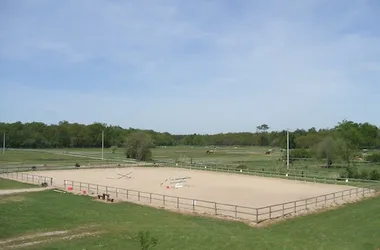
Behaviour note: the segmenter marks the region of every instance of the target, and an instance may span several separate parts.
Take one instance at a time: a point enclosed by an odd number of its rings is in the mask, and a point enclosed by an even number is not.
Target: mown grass
[[[97,225],[104,233],[99,236],[90,236],[85,238],[68,240],[60,240],[33,246],[27,249],[139,249],[139,244],[132,238],[140,231],[150,230],[151,234],[159,239],[156,250],[179,249],[203,249],[207,250],[218,249],[268,249],[280,249],[347,250],[376,249],[380,247],[380,198],[374,198],[354,204],[350,204],[342,208],[285,221],[266,228],[252,228],[243,223],[226,221],[179,214],[163,210],[127,203],[107,204],[95,201],[89,197],[58,193],[51,191],[45,191],[41,193],[34,193],[18,194],[24,199],[14,199],[0,204],[0,240],[41,231],[66,230],[73,230],[88,225]]]
[[[235,168],[240,165],[244,165],[248,169],[252,169],[264,171],[283,172],[288,171],[284,162],[279,160],[282,154],[279,149],[275,149],[274,153],[270,155],[265,155],[266,147],[219,147],[212,156],[205,153],[211,147],[201,147],[177,146],[175,147],[157,147],[153,149],[153,157],[155,161],[171,162],[173,164],[176,160],[181,164],[213,165],[223,167]],[[111,162],[127,162],[122,148],[120,148],[114,153],[108,148],[104,149],[104,156],[105,160],[93,159],[101,157],[101,148],[91,148],[89,149],[50,149],[45,152],[37,152],[21,150],[11,150],[0,156],[0,167],[4,168],[29,167],[34,164],[52,166],[73,166],[76,162],[81,165],[108,164]],[[297,160],[290,167],[289,172],[297,174],[304,174],[310,176],[318,176],[334,178],[339,177],[341,173],[346,171],[343,165],[339,165],[333,168],[329,169],[322,167],[326,163],[311,159],[312,160]],[[362,170],[370,171],[374,169],[379,169],[380,165],[366,164],[357,162],[358,167]],[[63,155],[66,154],[75,154],[75,156],[71,155]],[[128,162],[133,164],[133,161]]]
[[[23,183],[11,180],[0,178],[0,190],[15,189],[33,188],[37,187],[37,186],[30,184]]]
[[[4,154],[0,154],[0,169],[23,168],[29,168],[33,166],[46,166],[50,167],[59,166],[74,166],[78,161],[81,165],[96,164],[104,164],[108,163],[108,160],[95,159],[91,158],[93,155],[82,155],[78,154],[72,155],[66,155],[58,152],[54,150],[39,151],[17,150],[9,150]]]

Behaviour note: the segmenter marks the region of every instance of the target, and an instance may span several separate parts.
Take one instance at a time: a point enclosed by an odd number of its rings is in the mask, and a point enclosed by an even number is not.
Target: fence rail
[[[75,164],[77,163],[73,162],[67,162],[67,163],[59,165],[49,164],[34,164],[36,163],[25,164],[14,166],[8,165],[5,167],[0,167],[0,172],[31,172],[37,170],[37,171],[60,170],[65,170],[76,169]],[[101,162],[97,163],[95,162],[91,162],[91,164],[82,165],[78,168],[81,169],[87,169],[110,168],[116,168],[114,167],[124,168],[134,166],[145,166],[147,165],[136,163],[117,162],[117,161],[113,162],[109,161],[110,162]]]
[[[373,196],[376,192],[376,187],[360,187],[327,194],[309,198],[278,204],[257,208],[258,213],[256,222],[264,221],[270,219],[274,219],[282,217],[307,213],[323,208],[329,207],[359,200],[363,198]]]
[[[161,207],[168,209],[173,209],[224,217],[227,217],[242,220],[246,220],[258,223],[267,220],[305,213],[322,208],[357,200],[373,195],[376,191],[369,187],[359,187],[319,196],[305,199],[299,200],[258,208],[221,203],[213,201],[208,201],[153,193],[127,189],[94,184],[69,180],[64,180],[64,186],[66,190],[70,186],[73,191],[77,191],[81,192],[86,191],[87,194],[100,194],[104,193],[109,194],[118,199],[138,203]]]
[[[0,172],[0,177],[8,179],[16,180],[22,182],[28,183],[41,185],[42,183],[46,183],[51,186],[53,185],[53,178],[51,177],[35,175],[25,173],[15,172],[2,172],[1,174]]]
[[[72,187],[73,191],[77,191],[81,192],[86,191],[87,194],[98,194],[107,193],[118,199],[143,204],[149,204],[156,207],[162,207],[168,209],[182,210],[192,212],[221,216],[225,216],[237,219],[245,219],[255,218],[257,211],[255,208],[229,204],[220,203],[212,201],[207,201],[199,199],[194,199],[174,196],[159,194],[128,189],[123,188],[119,188],[101,185],[82,182],[68,180],[64,180],[64,188]]]
[[[136,166],[153,167],[162,166],[172,168],[180,168],[196,170],[220,172],[229,173],[249,175],[264,177],[303,181],[320,183],[346,185],[366,185],[376,183],[380,185],[380,181],[376,180],[370,180],[347,178],[334,178],[326,176],[313,175],[292,173],[293,172],[278,172],[263,170],[265,171],[254,169],[236,169],[236,167],[231,167],[213,164],[214,165],[194,165],[196,164],[187,165],[164,163],[153,164],[139,163],[138,162],[134,163],[109,160],[108,162],[92,162],[86,165],[82,165],[80,168],[86,169],[91,168],[98,168],[127,167]],[[7,168],[0,168],[0,172],[2,170],[7,172],[14,171],[32,171],[32,167],[35,166],[39,171],[50,170],[56,170],[75,169],[75,162],[67,162],[63,165],[45,165],[32,163],[28,164],[24,163],[20,166],[7,166]]]
[[[250,169],[240,169],[224,167],[212,166],[203,165],[205,166],[193,165],[180,165],[164,164],[163,166],[171,168],[180,168],[196,170],[207,171],[219,172],[240,174],[257,176],[264,177],[285,179],[312,182],[329,184],[350,185],[363,185],[376,184],[380,185],[380,181],[376,180],[355,179],[351,178],[332,178],[327,176],[307,175],[297,174],[293,173],[265,171]],[[158,166],[156,165],[152,165],[151,167]]]
[[[112,195],[117,199],[163,207],[167,209],[173,209],[233,218],[238,219],[247,220],[258,223],[266,220],[309,212],[321,208],[356,200],[373,195],[380,186],[378,181],[373,181],[349,179],[342,181],[334,179],[319,179],[315,177],[303,176],[285,176],[278,173],[241,170],[231,169],[202,167],[194,166],[172,166],[176,168],[185,168],[198,170],[257,175],[261,173],[263,177],[270,177],[319,182],[351,185],[356,183],[365,184],[366,186],[354,188],[310,198],[257,208],[242,206],[231,204],[225,204],[213,201],[209,201],[165,195],[127,189],[94,184],[69,180],[65,180],[64,184],[65,190],[69,186],[81,192],[84,190],[89,194],[95,194],[107,193]],[[53,178],[49,177],[17,172],[5,172],[0,174],[1,177],[17,180],[24,182],[41,184],[45,182],[53,186]]]

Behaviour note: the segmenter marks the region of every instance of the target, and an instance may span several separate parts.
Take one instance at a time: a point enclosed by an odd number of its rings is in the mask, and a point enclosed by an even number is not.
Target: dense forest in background
[[[102,131],[104,131],[104,147],[119,146],[123,146],[126,139],[131,133],[138,131],[143,131],[151,136],[155,146],[170,146],[181,145],[204,146],[208,145],[217,146],[231,146],[235,145],[246,146],[286,147],[286,131],[269,131],[270,127],[266,123],[256,127],[256,132],[226,133],[207,135],[194,134],[182,135],[176,135],[168,133],[162,133],[151,130],[142,130],[131,128],[126,129],[118,126],[113,126],[102,123],[95,123],[87,125],[62,121],[57,124],[49,125],[39,122],[24,123],[20,122],[12,123],[0,123],[0,133],[6,133],[7,148],[81,148],[100,147],[102,139]],[[295,149],[309,149],[320,143],[330,144],[334,142],[344,143],[346,147],[360,149],[380,149],[380,128],[375,125],[344,120],[331,129],[300,129],[290,132],[290,148]]]

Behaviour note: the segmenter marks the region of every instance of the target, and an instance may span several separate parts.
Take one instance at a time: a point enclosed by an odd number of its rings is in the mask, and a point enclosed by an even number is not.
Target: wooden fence
[[[72,186],[73,191],[81,192],[85,191],[88,195],[95,195],[104,193],[109,194],[116,199],[128,201],[141,204],[148,204],[155,207],[162,207],[171,210],[180,210],[202,214],[221,216],[225,216],[237,219],[246,219],[255,218],[257,211],[255,208],[230,204],[226,204],[210,201],[165,195],[134,190],[87,183],[69,180],[65,180],[64,183],[65,190]]]
[[[44,176],[34,175],[25,173],[15,172],[2,172],[1,174],[0,172],[0,177],[8,179],[16,180],[22,182],[28,183],[41,185],[42,183],[46,183],[51,186],[53,185],[53,178]]]
[[[181,210],[187,212],[192,212],[200,214],[206,214],[215,216],[226,217],[242,220],[246,220],[258,223],[267,220],[310,212],[314,210],[323,208],[356,200],[373,195],[377,191],[369,187],[359,187],[306,199],[299,200],[258,208],[242,206],[230,204],[225,204],[217,202],[186,198],[159,194],[127,189],[74,181],[69,180],[65,180],[64,183],[65,190],[71,187],[73,191],[81,192],[85,191],[88,195],[96,195],[104,193],[109,194],[116,199],[128,201],[141,204],[147,204],[156,207],[162,207],[171,210]]]
[[[157,167],[159,166],[173,168],[180,168],[196,170],[219,172],[239,174],[250,175],[264,177],[303,181],[319,183],[344,185],[365,186],[375,184],[380,185],[380,181],[376,180],[370,180],[347,178],[332,178],[327,176],[323,176],[291,173],[277,172],[253,169],[237,169],[233,167],[213,165],[192,165],[172,164],[168,163],[158,164],[134,163],[134,164],[118,161],[108,161],[108,162],[89,164],[91,165],[84,165],[80,167],[81,169],[98,168],[112,168],[117,167],[124,168],[133,166],[136,167]],[[9,165],[5,167],[0,168],[0,170],[8,172],[23,171],[23,172],[32,171],[32,166],[36,166],[38,171],[55,170],[76,169],[74,161],[60,166],[54,165],[49,166],[45,165],[25,164],[14,166]]]
[[[309,213],[316,210],[321,209],[359,200],[366,197],[369,197],[375,194],[377,186],[371,187],[359,187],[350,189],[327,194],[309,198],[278,204],[257,208],[258,213],[256,219],[257,223],[267,220],[296,215]]]
[[[359,185],[365,186],[369,185],[376,184],[380,185],[380,181],[376,180],[370,180],[347,178],[333,178],[325,176],[301,175],[303,174],[288,173],[267,171],[263,171],[252,169],[240,169],[224,167],[213,166],[185,165],[177,165],[165,164],[164,167],[175,168],[182,168],[195,170],[208,171],[219,172],[240,174],[258,176],[262,177],[277,178],[292,180],[305,181],[310,182],[330,184],[348,185],[352,186]]]

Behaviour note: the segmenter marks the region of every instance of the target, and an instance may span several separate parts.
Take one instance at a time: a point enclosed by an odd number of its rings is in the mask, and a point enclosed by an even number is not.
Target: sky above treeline
[[[344,119],[380,125],[380,116],[376,115],[380,106],[380,1],[326,0],[257,1],[253,0],[186,1],[178,0],[130,0],[124,1],[106,0],[19,0],[2,0],[0,4],[0,88],[2,102],[0,112],[0,120],[4,122],[20,121],[24,122],[37,121],[56,123],[63,120],[88,124],[96,121],[116,125],[176,133],[207,133],[256,131],[256,126],[266,123],[274,130],[304,128],[331,128]]]

